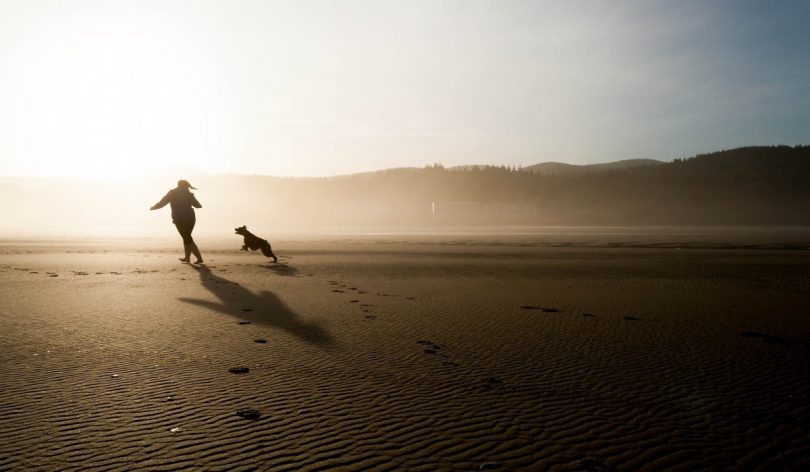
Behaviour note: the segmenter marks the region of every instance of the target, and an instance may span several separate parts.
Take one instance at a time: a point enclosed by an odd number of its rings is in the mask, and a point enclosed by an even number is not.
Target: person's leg
[[[197,259],[194,263],[197,264],[202,264],[203,260],[200,252],[196,244],[197,243],[192,242],[191,246],[190,244],[190,249]]]
[[[179,260],[186,263],[190,262],[190,255],[192,251],[193,240],[191,238],[191,230],[187,224],[179,223],[175,223],[176,228],[183,239],[184,251],[184,258],[180,258]]]
[[[200,252],[195,242],[194,242],[191,234],[196,223],[195,221],[190,223],[188,227],[188,239],[190,243],[190,251],[195,255],[196,259],[195,264],[202,264],[203,260]]]

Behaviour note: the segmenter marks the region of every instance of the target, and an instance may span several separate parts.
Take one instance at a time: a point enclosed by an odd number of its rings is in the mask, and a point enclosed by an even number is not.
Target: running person
[[[170,203],[172,220],[183,240],[185,257],[178,260],[186,263],[190,262],[190,255],[193,253],[197,259],[193,264],[202,264],[203,260],[199,250],[192,237],[192,232],[196,222],[196,217],[194,208],[203,208],[194,195],[189,189],[196,189],[186,180],[179,180],[176,188],[172,189],[157,203],[150,208],[150,210],[157,210]]]

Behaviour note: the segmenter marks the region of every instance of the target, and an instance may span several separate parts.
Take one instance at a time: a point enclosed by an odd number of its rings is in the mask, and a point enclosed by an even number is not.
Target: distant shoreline
[[[337,244],[367,244],[371,245],[408,243],[412,244],[470,246],[484,245],[497,246],[596,248],[699,249],[747,249],[810,250],[810,226],[513,226],[491,227],[462,226],[438,228],[359,228],[352,231],[331,229],[263,230],[257,232],[277,243],[302,251],[324,243]],[[144,247],[152,248],[177,246],[174,235],[167,231],[165,236],[136,236],[122,237],[100,236],[7,236],[0,239],[0,247],[13,248],[57,248],[74,247],[115,250],[119,248]],[[197,238],[210,249],[238,249],[241,239],[236,235],[231,236],[229,231],[214,232],[202,230]]]

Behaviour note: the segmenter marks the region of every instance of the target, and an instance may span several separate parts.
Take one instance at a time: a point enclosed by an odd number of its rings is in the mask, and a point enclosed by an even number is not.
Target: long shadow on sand
[[[219,299],[219,303],[206,300],[183,297],[177,297],[182,301],[256,323],[267,325],[281,329],[307,342],[326,348],[331,347],[333,342],[328,333],[321,327],[314,323],[304,321],[273,293],[265,290],[260,293],[255,293],[230,280],[217,276],[204,266],[191,266],[198,272],[202,285]]]

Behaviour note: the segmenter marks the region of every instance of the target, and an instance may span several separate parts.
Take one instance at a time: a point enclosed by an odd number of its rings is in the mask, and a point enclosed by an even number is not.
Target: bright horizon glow
[[[624,3],[371,1],[345,3],[240,1],[100,2],[0,1],[0,176],[40,176],[122,181],[131,177],[231,173],[295,176],[323,176],[440,163],[448,166],[469,164],[526,165],[549,161],[583,164],[640,158],[670,159],[741,146],[806,143],[810,109],[809,6],[803,2],[713,4],[628,2]]]

